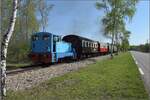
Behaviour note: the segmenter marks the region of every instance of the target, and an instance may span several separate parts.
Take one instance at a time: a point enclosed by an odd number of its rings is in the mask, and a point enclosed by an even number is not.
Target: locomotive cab
[[[51,39],[52,35],[50,33],[44,32],[38,32],[40,33],[36,33],[32,35],[31,40],[31,51],[30,56],[31,60],[35,63],[50,63],[51,59]]]
[[[31,51],[30,56],[31,60],[35,63],[49,63],[58,62],[58,60],[66,57],[74,57],[74,53],[73,51],[72,44],[64,41],[62,41],[61,36],[56,35],[46,32],[38,32],[40,33],[36,33],[32,35],[31,44]]]
[[[52,51],[51,50],[51,43],[50,45],[51,39],[51,35],[49,34],[34,34],[36,35],[32,35],[32,39],[31,43],[32,45],[31,46],[32,52],[39,53],[44,53]]]

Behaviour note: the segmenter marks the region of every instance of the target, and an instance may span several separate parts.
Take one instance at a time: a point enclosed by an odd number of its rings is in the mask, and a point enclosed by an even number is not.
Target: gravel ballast
[[[105,55],[107,56],[102,56],[90,58],[80,61],[69,63],[65,63],[52,65],[48,67],[42,68],[36,70],[24,71],[26,72],[16,74],[8,75],[6,80],[7,90],[11,90],[15,91],[20,90],[28,89],[34,86],[38,85],[43,82],[54,77],[60,76],[65,74],[66,73],[73,71],[75,71],[79,69],[87,66],[87,65],[95,63],[97,61],[109,58],[109,55]]]

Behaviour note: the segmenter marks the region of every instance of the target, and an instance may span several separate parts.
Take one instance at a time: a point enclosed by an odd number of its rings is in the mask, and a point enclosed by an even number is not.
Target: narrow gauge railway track
[[[51,67],[53,65],[59,64],[57,65],[63,64],[67,64],[68,62],[62,62],[60,63],[46,64],[35,64],[29,65],[14,69],[8,69],[6,72],[7,75],[12,75],[21,73],[29,71],[41,69],[47,67]],[[95,59],[91,59],[93,58],[97,58],[95,57],[91,57],[86,59],[81,59],[78,61],[68,61],[70,62],[68,63],[78,62],[82,61],[87,60],[94,62],[96,62]],[[110,56],[108,55],[107,55],[105,56]],[[10,65],[9,67],[11,67]],[[99,55],[99,57],[100,57],[100,56]]]
[[[37,64],[32,64],[34,65],[29,65],[18,68],[14,69],[10,69],[6,71],[6,74],[9,75],[21,73],[32,70],[36,70],[47,66],[50,66],[50,63],[49,65]]]
[[[61,62],[61,63],[45,64],[35,64],[24,66],[19,68],[13,69],[8,69],[6,72],[7,75],[12,75],[21,73],[29,71],[41,69],[45,67],[50,67],[52,65],[60,64],[58,65],[63,64],[68,62]],[[83,59],[81,60],[86,60],[84,59]],[[73,62],[75,61],[71,61],[72,62]],[[78,61],[77,61],[76,62],[80,62]],[[69,60],[69,64],[70,62]],[[11,67],[10,65],[9,67]]]
[[[24,66],[19,68],[13,69],[8,69],[6,72],[7,75],[12,75],[25,72],[35,70],[41,69],[45,67],[50,67],[52,65],[60,64],[58,65],[63,64],[68,62],[62,62],[60,63],[46,64],[36,64]],[[71,63],[76,62],[80,62],[78,61],[70,61],[72,62],[69,61],[69,63]],[[83,60],[79,60],[82,61],[87,59],[81,59]],[[93,60],[91,59],[90,59],[88,60]],[[11,67],[10,65],[9,67]],[[91,56],[91,58],[92,58],[92,57]],[[94,60],[94,62],[95,62],[95,61]]]

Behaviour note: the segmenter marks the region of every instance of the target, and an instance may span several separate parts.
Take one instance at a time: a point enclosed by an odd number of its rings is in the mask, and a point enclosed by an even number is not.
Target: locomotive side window
[[[44,35],[43,38],[43,40],[49,40],[50,37],[48,35]]]
[[[39,36],[35,35],[32,36],[32,41],[34,41],[39,40]]]
[[[62,39],[58,36],[54,36],[53,39],[54,42],[58,42]]]

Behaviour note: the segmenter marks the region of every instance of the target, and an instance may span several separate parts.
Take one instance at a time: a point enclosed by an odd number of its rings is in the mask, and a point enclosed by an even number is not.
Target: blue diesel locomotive
[[[68,58],[75,58],[76,54],[74,48],[72,48],[72,44],[68,42],[62,41],[61,37],[57,35],[52,34],[47,32],[39,32],[37,33],[36,33],[32,35],[31,48],[31,53],[29,55],[31,60],[35,63],[52,63],[61,61],[61,59]]]

